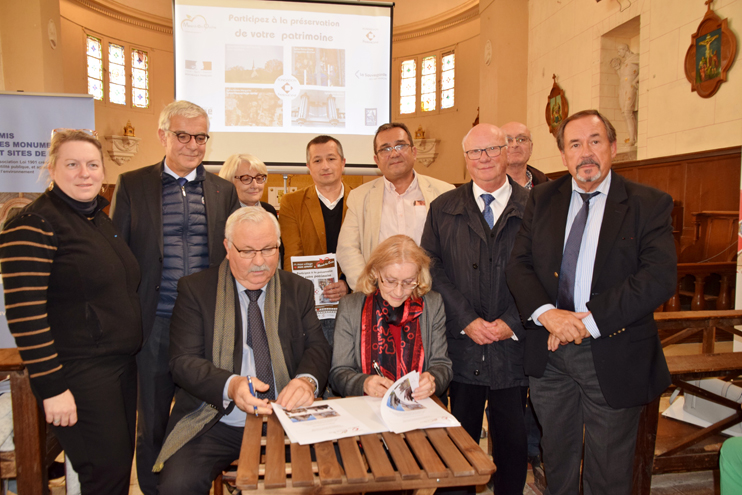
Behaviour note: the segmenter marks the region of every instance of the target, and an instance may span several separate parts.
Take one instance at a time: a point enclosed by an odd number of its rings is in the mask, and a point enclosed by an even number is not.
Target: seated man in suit
[[[213,478],[239,456],[246,414],[271,414],[270,399],[289,409],[312,404],[318,390],[324,390],[331,362],[331,349],[323,334],[314,309],[314,289],[312,283],[296,275],[277,269],[280,228],[274,216],[260,208],[242,208],[232,214],[226,224],[224,244],[228,255],[221,265],[181,279],[172,319],[170,339],[170,367],[175,382],[179,387],[168,427],[168,435],[153,470],[161,470],[159,490],[160,495],[208,494]]]

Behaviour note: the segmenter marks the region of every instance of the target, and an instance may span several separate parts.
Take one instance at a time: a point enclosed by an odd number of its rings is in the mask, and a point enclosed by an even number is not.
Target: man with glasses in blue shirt
[[[202,164],[208,139],[209,121],[207,113],[199,106],[187,101],[175,101],[166,106],[160,114],[158,136],[166,152],[165,158],[157,164],[119,175],[111,209],[111,218],[139,262],[141,273],[141,281],[138,292],[141,300],[144,337],[143,346],[137,357],[138,377],[138,410],[136,454],[139,485],[145,495],[157,495],[157,478],[152,469],[163,442],[175,388],[169,369],[169,330],[178,280],[182,277],[219,264],[226,257],[223,243],[225,222],[230,213],[239,208],[238,196],[232,183],[206,172]]]
[[[505,268],[523,216],[528,192],[507,175],[508,151],[506,135],[502,130],[491,124],[479,124],[470,130],[462,142],[465,160],[472,181],[442,195],[432,203],[420,245],[430,254],[433,290],[440,293],[445,303],[448,350],[454,374],[449,391],[451,411],[475,441],[479,440],[485,406],[488,401],[488,421],[493,443],[493,460],[498,468],[493,477],[494,493],[498,495],[522,494],[526,479],[527,451],[524,412],[528,382],[523,369],[523,343],[525,335],[515,303],[506,283]]]
[[[348,210],[338,238],[337,255],[339,264],[345,274],[349,287],[353,289],[374,248],[386,238],[399,234],[408,235],[419,244],[430,203],[441,194],[452,189],[452,185],[443,181],[418,174],[414,170],[417,153],[410,131],[405,124],[393,122],[380,126],[374,138],[374,160],[384,176],[350,191],[347,202]]]

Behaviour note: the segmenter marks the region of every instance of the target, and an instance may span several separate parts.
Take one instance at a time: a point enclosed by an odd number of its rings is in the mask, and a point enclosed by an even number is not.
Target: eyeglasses
[[[492,146],[487,148],[481,149],[474,149],[466,151],[465,153],[469,159],[473,160],[477,160],[481,158],[483,152],[485,152],[489,158],[494,158],[500,155],[502,148],[508,147],[506,144],[501,146]]]
[[[507,141],[508,145],[511,145],[515,143],[520,144],[526,143],[531,141],[530,138],[523,136],[519,136],[514,138],[512,137],[507,137]]]
[[[234,176],[235,179],[239,179],[243,184],[247,185],[251,184],[254,180],[257,184],[261,184],[265,183],[267,179],[267,175],[260,174],[256,176],[252,176],[247,174],[240,176]]]
[[[179,142],[183,144],[188,144],[191,140],[192,137],[198,145],[205,145],[208,140],[210,136],[207,134],[197,134],[193,135],[182,131],[175,131],[167,130],[167,132],[174,134]]]
[[[389,280],[385,280],[379,275],[379,281],[382,286],[386,289],[391,291],[396,289],[397,287],[401,286],[404,291],[410,291],[416,288],[420,284],[417,282],[405,281]]]
[[[263,258],[270,257],[274,255],[278,252],[279,247],[277,246],[264,248],[259,250],[249,249],[241,250],[232,244],[234,248],[239,254],[242,259],[253,259],[260,252]]]
[[[62,128],[56,128],[51,131],[51,137],[53,138],[57,133],[68,132],[83,132],[89,135],[97,140],[98,138],[98,133],[96,130],[88,129],[84,129]]]
[[[400,153],[401,153],[411,146],[410,144],[405,143],[401,144],[398,144],[394,146],[390,146],[378,149],[376,153],[380,156],[387,156],[391,154],[395,150]]]

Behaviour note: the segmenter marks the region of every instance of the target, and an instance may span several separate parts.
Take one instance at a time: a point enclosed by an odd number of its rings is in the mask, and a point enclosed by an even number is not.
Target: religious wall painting
[[[550,93],[548,96],[548,100],[545,113],[547,124],[552,135],[556,135],[556,132],[560,124],[569,114],[568,103],[563,91],[557,83],[556,80],[556,76],[554,73],[553,78],[554,82]]]
[[[691,37],[691,44],[686,54],[684,67],[686,77],[691,84],[691,91],[696,91],[700,97],[707,98],[713,96],[727,79],[727,73],[733,63],[736,52],[736,37],[728,28],[726,19],[721,19],[711,8],[712,0],[706,0],[707,11],[696,32]]]

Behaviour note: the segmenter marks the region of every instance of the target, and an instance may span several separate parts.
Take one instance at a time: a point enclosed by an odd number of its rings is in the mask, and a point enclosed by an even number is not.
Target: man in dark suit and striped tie
[[[532,401],[543,428],[542,446],[550,494],[579,494],[581,471],[584,494],[631,494],[632,470],[638,422],[642,406],[657,397],[671,382],[652,312],[673,295],[676,282],[676,257],[671,225],[672,198],[666,193],[627,180],[610,170],[617,151],[615,128],[595,109],[574,114],[563,122],[556,136],[562,159],[570,174],[532,190],[508,268],[507,279],[526,328],[525,370],[529,377]]]

